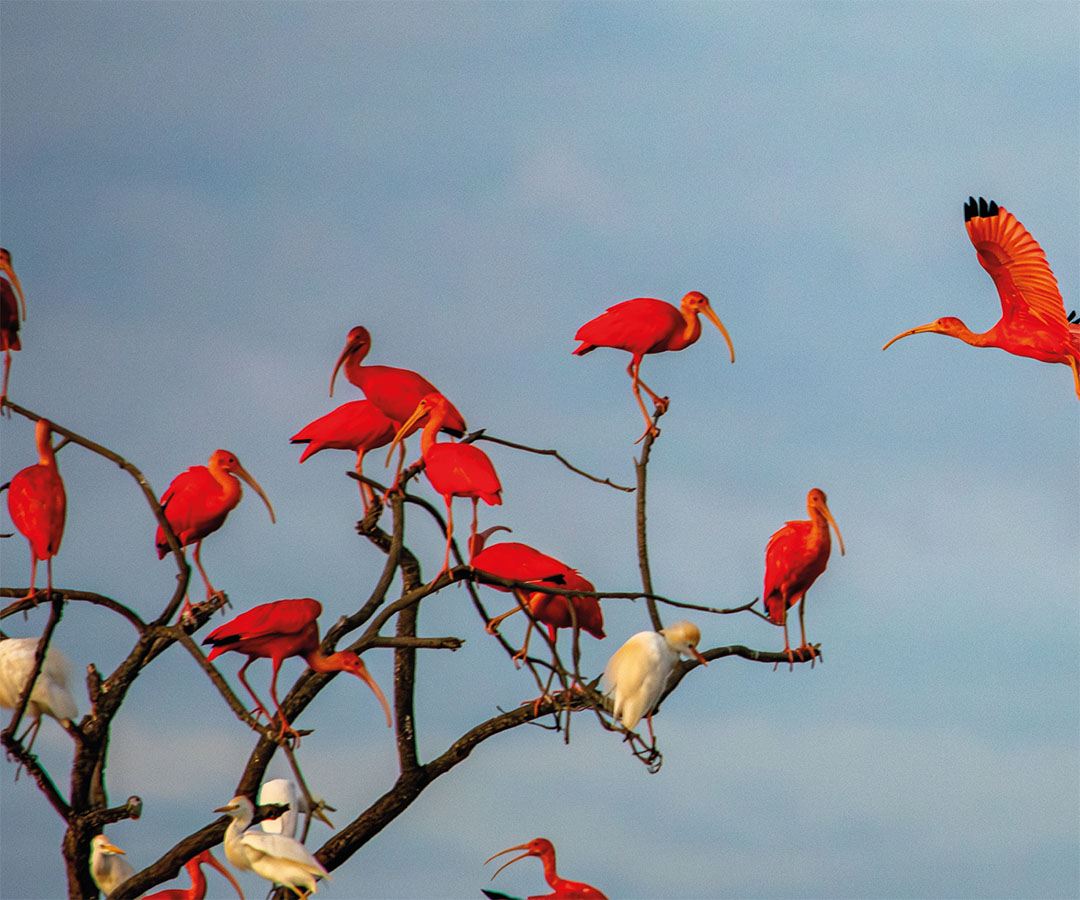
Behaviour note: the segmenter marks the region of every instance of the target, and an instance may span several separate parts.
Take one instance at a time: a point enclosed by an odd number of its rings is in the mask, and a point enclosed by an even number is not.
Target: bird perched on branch
[[[632,389],[646,422],[646,429],[637,442],[649,435],[658,436],[660,431],[653,423],[638,389],[643,387],[661,412],[668,408],[669,398],[659,396],[639,378],[643,355],[684,349],[697,341],[701,333],[699,314],[704,314],[720,331],[728,345],[732,363],[735,359],[733,346],[726,328],[711,307],[708,298],[700,292],[691,291],[683,297],[678,308],[664,301],[652,298],[636,298],[619,303],[579,328],[574,338],[582,343],[573,351],[574,355],[584,355],[602,346],[629,351],[633,357],[627,369],[632,381]]]
[[[126,852],[115,846],[101,833],[92,838],[90,867],[92,879],[107,898],[121,885],[135,874],[135,870],[131,863],[121,857]]]
[[[555,890],[550,894],[533,896],[527,900],[607,900],[606,896],[598,889],[587,884],[568,880],[560,877],[556,869],[556,856],[554,847],[550,841],[544,838],[536,838],[525,844],[512,847],[495,854],[485,861],[484,865],[501,855],[520,850],[526,851],[500,866],[492,876],[492,881],[505,868],[515,862],[531,856],[539,857],[543,864],[545,880]],[[488,897],[505,897],[505,895],[484,891]]]
[[[665,688],[669,675],[682,654],[708,666],[707,661],[697,649],[701,637],[699,628],[690,622],[679,621],[658,632],[642,631],[629,638],[609,660],[602,679],[606,697],[613,700],[613,713],[627,731],[633,731],[642,717],[646,718],[651,742],[655,742],[652,725],[652,714]]]
[[[994,202],[970,197],[964,208],[966,230],[977,252],[978,261],[995,282],[1002,308],[1002,317],[992,328],[981,334],[972,332],[959,318],[945,317],[901,333],[884,345],[883,350],[902,338],[917,333],[938,333],[957,338],[975,347],[997,347],[1010,353],[1044,362],[1066,364],[1072,369],[1076,394],[1080,398],[1080,330],[1071,327],[1055,277],[1040,246],[1014,215]]]
[[[204,900],[207,893],[207,879],[201,868],[202,865],[208,865],[220,872],[230,883],[236,891],[241,900],[245,900],[241,888],[227,868],[207,849],[188,860],[184,865],[192,882],[191,887],[187,889],[172,888],[146,895],[141,900]]]
[[[26,319],[25,299],[19,280],[12,267],[12,256],[6,248],[0,248],[0,271],[5,277],[0,279],[0,347],[5,353],[3,380],[0,390],[0,400],[6,399],[11,359],[11,352],[21,350],[21,343],[19,333],[21,321]]]
[[[35,682],[25,709],[26,714],[34,721],[19,740],[24,742],[29,734],[30,740],[25,749],[28,754],[40,728],[42,715],[49,715],[65,726],[78,718],[77,704],[68,687],[71,665],[67,657],[56,647],[50,646],[46,652],[40,672]],[[0,708],[15,709],[19,698],[34,670],[39,638],[0,638]]]

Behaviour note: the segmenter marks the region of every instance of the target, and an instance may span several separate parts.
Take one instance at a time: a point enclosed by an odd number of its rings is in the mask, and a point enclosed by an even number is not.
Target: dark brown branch
[[[643,590],[646,595],[653,595],[653,590],[648,555],[648,549],[646,528],[647,466],[656,431],[649,431],[645,436],[640,459],[635,461],[635,469],[637,485],[636,512],[636,530],[639,566],[642,580]],[[654,630],[658,631],[663,627],[656,602],[650,597],[647,601],[650,617]],[[654,427],[665,411],[662,407],[656,407],[653,418]]]
[[[85,602],[102,606],[126,618],[140,633],[145,629],[146,625],[136,613],[128,607],[108,597],[90,592],[54,588],[53,593],[65,601]],[[39,604],[32,599],[27,601],[24,596],[30,591],[16,588],[0,587],[0,597],[16,597],[20,600],[0,610],[0,620],[16,613],[31,610]]]

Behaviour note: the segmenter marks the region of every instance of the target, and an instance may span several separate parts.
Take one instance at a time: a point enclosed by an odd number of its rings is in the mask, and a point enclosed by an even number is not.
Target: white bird
[[[651,717],[672,670],[681,655],[692,657],[707,666],[706,661],[696,648],[700,640],[700,629],[691,623],[680,621],[659,632],[645,631],[633,635],[613,655],[606,666],[603,678],[605,696],[614,700],[613,714],[628,731],[632,731],[644,715],[647,721],[650,740],[654,740]]]
[[[265,782],[260,788],[257,799],[258,805],[275,804],[289,804],[289,809],[276,819],[264,819],[259,823],[262,830],[268,833],[282,834],[295,838],[300,817],[309,813],[308,802],[293,780],[285,778],[278,778]]]
[[[93,839],[91,845],[91,874],[94,881],[105,896],[109,896],[122,884],[135,874],[135,868],[126,860],[121,858],[118,854],[123,855],[125,851],[111,844],[104,834],[98,834]]]
[[[299,841],[287,836],[250,828],[254,815],[254,806],[248,797],[238,795],[229,804],[213,811],[226,813],[232,819],[225,834],[224,841],[225,855],[232,865],[243,870],[251,870],[271,882],[287,886],[302,899],[317,891],[316,878],[331,879],[326,869]]]
[[[43,714],[51,716],[61,723],[70,722],[79,716],[74,698],[67,687],[71,665],[66,656],[54,646],[47,650],[41,670],[32,691],[24,713],[34,720],[21,739],[33,732],[26,750],[30,750],[39,730]],[[0,639],[0,707],[15,709],[19,697],[34,669],[34,662],[39,639],[30,637]]]

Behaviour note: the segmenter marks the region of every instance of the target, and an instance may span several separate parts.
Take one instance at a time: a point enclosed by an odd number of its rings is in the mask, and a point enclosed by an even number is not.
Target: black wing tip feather
[[[976,201],[974,197],[969,196],[969,200],[964,204],[964,217],[966,222],[976,217],[993,217],[999,215],[999,208],[995,201],[987,201],[981,197]]]

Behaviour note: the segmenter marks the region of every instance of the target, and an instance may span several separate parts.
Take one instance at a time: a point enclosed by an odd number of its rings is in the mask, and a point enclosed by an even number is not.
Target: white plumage
[[[46,653],[41,672],[34,685],[25,713],[33,722],[23,737],[33,731],[27,750],[31,747],[40,727],[42,714],[49,715],[61,722],[78,719],[78,711],[74,698],[67,687],[71,665],[66,656],[53,646]],[[14,709],[20,695],[33,671],[38,638],[9,638],[0,640],[0,707]]]
[[[224,838],[225,855],[235,867],[252,871],[271,882],[287,886],[302,898],[317,892],[316,883],[318,877],[330,879],[328,872],[303,844],[291,837],[250,828],[254,813],[254,806],[248,798],[241,795],[236,797],[227,805],[214,811],[229,814],[232,819]]]
[[[647,719],[651,739],[652,735],[651,714],[663,691],[671,671],[682,653],[708,665],[696,648],[701,636],[698,627],[688,622],[678,622],[659,632],[645,631],[633,635],[612,656],[605,669],[603,683],[606,697],[613,698],[613,713],[627,730],[633,730],[644,715]]]
[[[257,799],[258,805],[275,804],[289,804],[289,809],[276,819],[266,819],[259,823],[263,832],[281,834],[295,838],[300,816],[308,813],[308,804],[303,794],[291,779],[278,778],[265,782],[261,787]]]
[[[123,850],[111,844],[103,834],[99,834],[93,838],[91,845],[91,876],[106,898],[118,887],[135,874],[134,866],[117,854],[125,854]]]

